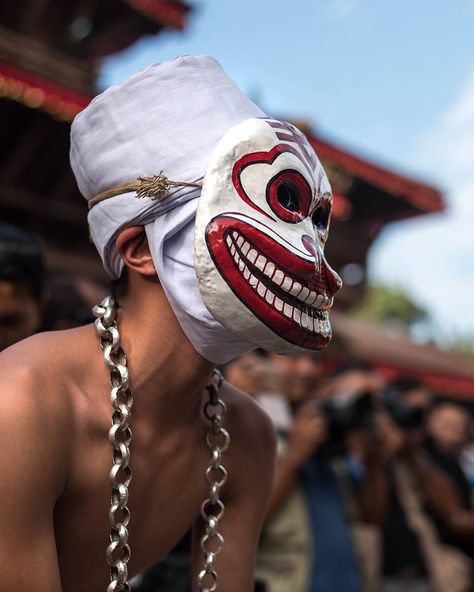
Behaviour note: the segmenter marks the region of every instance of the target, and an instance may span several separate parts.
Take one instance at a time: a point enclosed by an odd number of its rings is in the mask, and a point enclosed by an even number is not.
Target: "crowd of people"
[[[272,418],[279,437],[279,455],[272,497],[261,542],[257,573],[264,590],[314,592],[378,590],[387,591],[438,591],[471,590],[473,581],[471,568],[474,555],[474,513],[472,503],[472,422],[469,410],[456,402],[443,400],[412,378],[402,378],[389,382],[368,364],[355,360],[346,361],[324,375],[318,356],[306,355],[288,357],[251,353],[232,363],[226,370],[228,378],[258,400]]]
[[[0,224],[0,351],[29,336],[40,331],[49,331],[73,328],[93,321],[92,307],[108,293],[106,286],[89,278],[73,273],[47,273],[41,241],[24,230],[9,224]]]
[[[472,411],[469,407],[440,397],[409,376],[390,381],[367,363],[349,358],[329,369],[316,354],[281,356],[256,350],[237,359],[223,368],[227,380],[256,400],[273,421],[278,439],[278,457],[272,494],[259,547],[255,590],[269,592],[469,592],[473,588],[474,532],[474,463]],[[0,225],[0,350],[37,331],[67,328],[91,321],[90,307],[104,295],[105,287],[75,276],[46,277],[39,242],[16,227]],[[135,592],[188,592],[190,536],[185,538],[169,556],[134,581]]]

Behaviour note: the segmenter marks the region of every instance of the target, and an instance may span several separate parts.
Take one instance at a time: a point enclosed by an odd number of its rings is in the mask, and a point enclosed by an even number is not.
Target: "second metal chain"
[[[209,486],[209,496],[201,506],[201,516],[205,523],[205,533],[200,541],[201,549],[204,555],[204,564],[197,578],[199,592],[214,592],[218,586],[218,577],[215,565],[216,556],[220,553],[224,545],[224,539],[219,530],[219,523],[225,513],[225,507],[220,497],[221,490],[227,479],[228,473],[222,463],[222,454],[228,449],[230,442],[229,433],[222,426],[224,417],[227,409],[224,401],[218,397],[223,381],[223,376],[218,370],[214,370],[213,377],[215,381],[210,383],[207,387],[209,398],[204,407],[204,415],[210,423],[210,428],[206,436],[206,441],[210,454],[210,462],[204,475]]]

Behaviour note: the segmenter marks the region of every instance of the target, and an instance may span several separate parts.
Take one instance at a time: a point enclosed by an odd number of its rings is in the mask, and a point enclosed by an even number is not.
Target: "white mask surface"
[[[326,346],[332,336],[328,312],[342,283],[339,277],[328,265],[323,252],[328,233],[332,203],[331,189],[323,168],[304,135],[291,124],[272,119],[251,118],[230,129],[221,140],[209,160],[197,209],[195,231],[195,264],[201,296],[212,315],[233,334],[266,350],[283,353],[305,349],[317,350]]]

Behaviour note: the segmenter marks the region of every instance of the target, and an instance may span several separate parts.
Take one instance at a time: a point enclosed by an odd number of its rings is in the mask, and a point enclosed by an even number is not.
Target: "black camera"
[[[401,400],[401,393],[399,389],[390,385],[385,391],[383,395],[383,408],[387,411],[394,422],[401,428],[408,430],[416,430],[422,427],[424,420],[424,415],[423,411],[420,407],[405,405]]]
[[[324,401],[319,408],[321,412],[326,419],[328,428],[328,446],[326,451],[330,450],[335,453],[342,449],[348,432],[359,430],[369,430],[374,428],[376,408],[372,393],[368,392],[362,392],[345,396],[340,396]]]
[[[397,389],[390,387],[383,393],[382,403],[377,403],[373,394],[369,391],[334,397],[322,403],[318,408],[326,419],[328,428],[328,440],[321,449],[321,453],[327,455],[337,455],[343,453],[345,449],[345,443],[347,434],[352,431],[369,431],[375,428],[376,416],[379,411],[386,411],[395,423],[404,430],[414,431],[421,428],[424,420],[423,410],[418,407],[406,405],[400,399],[400,394]]]

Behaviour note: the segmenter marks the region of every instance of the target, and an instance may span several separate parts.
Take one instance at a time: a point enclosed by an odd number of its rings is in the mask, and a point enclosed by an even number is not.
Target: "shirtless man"
[[[341,282],[324,260],[322,249],[327,234],[331,201],[330,189],[321,166],[301,133],[292,126],[268,118],[241,93],[213,59],[186,57],[152,67],[98,96],[73,124],[71,160],[81,191],[89,202],[90,233],[109,273],[120,280],[117,322],[122,347],[128,358],[130,389],[134,397],[131,467],[129,542],[133,552],[127,567],[130,578],[164,555],[194,525],[194,588],[203,560],[199,542],[205,529],[200,506],[210,493],[203,474],[210,461],[205,439],[209,424],[202,414],[213,367],[259,345],[275,352],[323,348],[331,336],[327,311]],[[109,532],[111,446],[106,437],[110,427],[110,378],[93,325],[61,332],[37,335],[5,351],[0,358],[2,478],[0,482],[0,589],[6,592],[66,592],[127,591],[129,584],[110,584],[104,557]],[[219,591],[251,592],[258,539],[271,488],[275,439],[270,421],[251,399],[224,383],[220,395],[227,405],[224,427],[231,434],[231,445],[222,458],[229,476],[219,495],[226,508],[218,527],[225,544],[216,559]],[[261,253],[254,256],[243,236]]]

